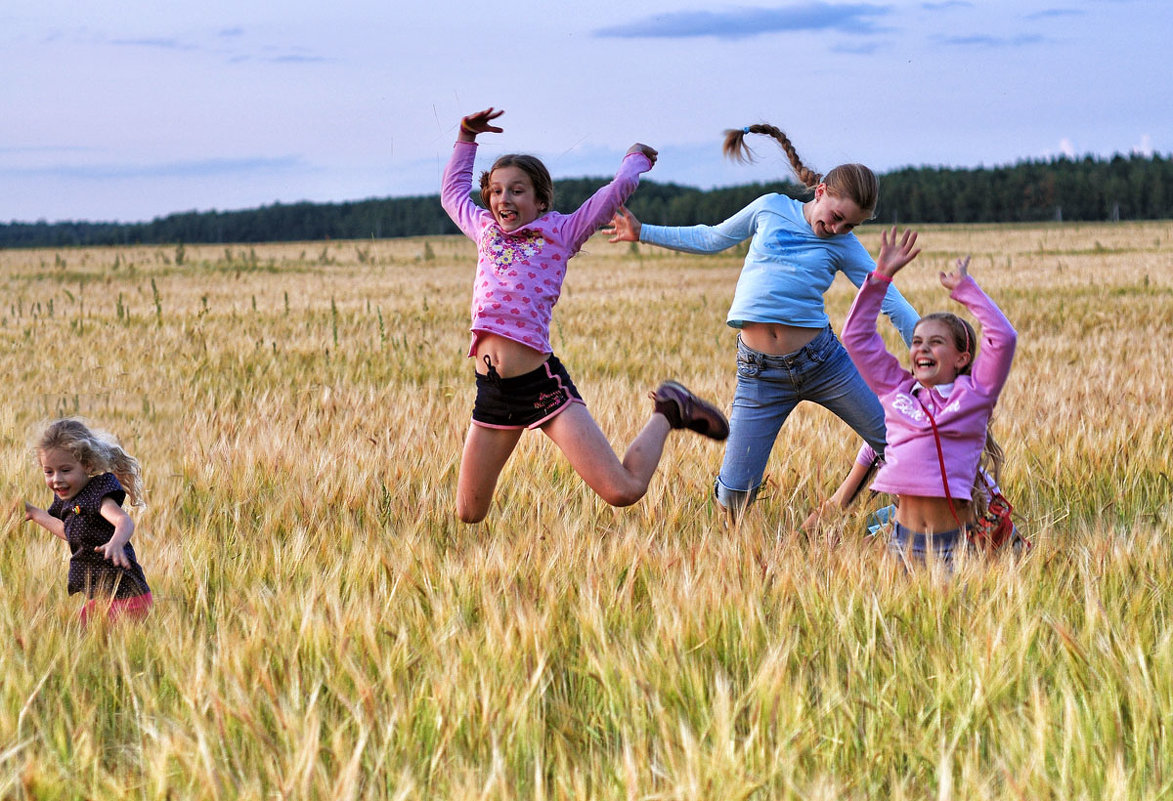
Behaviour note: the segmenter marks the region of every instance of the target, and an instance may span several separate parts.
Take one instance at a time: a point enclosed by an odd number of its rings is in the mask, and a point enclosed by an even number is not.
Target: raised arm
[[[657,151],[646,145],[637,142],[629,148],[620,167],[612,181],[598,190],[572,214],[568,216],[564,229],[569,244],[575,251],[593,234],[612,220],[623,204],[637,188],[640,175],[652,169],[658,156]]]
[[[881,336],[876,329],[876,321],[887,290],[891,284],[891,279],[881,275],[877,269],[867,277],[856,296],[845,320],[841,335],[842,343],[867,384],[877,395],[881,396],[892,390],[908,377],[908,373],[901,367],[898,359],[888,351]]]
[[[941,272],[940,278],[942,285],[950,291],[950,297],[966,306],[977,319],[981,326],[981,342],[971,373],[975,384],[995,396],[999,394],[1007,379],[1016,349],[1017,336],[1016,331],[1000,309],[968,273],[968,257],[963,260],[959,259],[955,270],[948,274]]]
[[[441,191],[441,204],[445,211],[465,235],[475,240],[481,227],[479,222],[488,212],[473,202],[470,196],[476,148],[475,136],[487,132],[500,133],[503,129],[490,123],[505,112],[489,108],[462,118],[457,140],[443,175]]]
[[[909,229],[899,239],[894,226],[889,237],[888,230],[881,233],[881,248],[875,262],[862,244],[857,244],[841,267],[844,274],[858,288],[862,287],[867,276],[874,270],[880,272],[880,261],[884,266],[884,272],[895,273],[918,255],[920,250],[915,247],[917,233]],[[888,317],[900,334],[906,345],[910,345],[915,328],[920,318],[919,314],[893,284],[889,283],[881,307],[880,311]]]
[[[897,243],[897,227],[892,226],[890,239],[887,231],[881,233],[881,246],[877,261],[877,271],[891,278],[901,269],[913,260],[920,253],[920,249],[915,247],[917,239],[917,231],[908,228]],[[920,317],[893,285],[889,285],[882,308],[899,330],[906,344],[911,344],[913,332]]]
[[[920,315],[901,293],[894,284],[890,284],[886,292],[881,307],[881,311],[890,321],[900,334],[905,344],[911,346],[912,339],[915,328],[920,319]]]

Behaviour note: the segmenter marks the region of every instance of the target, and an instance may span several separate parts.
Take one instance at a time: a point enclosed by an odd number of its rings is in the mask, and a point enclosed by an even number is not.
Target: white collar
[[[911,393],[915,394],[922,389],[928,389],[935,392],[943,398],[948,398],[953,390],[956,382],[951,382],[947,384],[939,384],[930,388],[923,385],[918,382],[914,382]]]

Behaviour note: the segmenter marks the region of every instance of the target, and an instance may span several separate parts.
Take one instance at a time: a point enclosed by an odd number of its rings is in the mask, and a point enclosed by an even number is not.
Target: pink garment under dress
[[[475,355],[476,344],[481,335],[491,333],[516,341],[542,353],[552,353],[549,332],[552,310],[561,293],[567,263],[594,232],[606,223],[637,187],[640,174],[651,169],[653,163],[642,153],[626,155],[613,181],[599,189],[571,215],[549,211],[531,223],[509,233],[501,230],[490,212],[474,203],[470,196],[476,143],[457,142],[443,177],[441,200],[443,207],[462,232],[477,244],[478,258],[472,301],[472,340],[468,355]]]
[[[866,382],[878,396],[884,408],[887,444],[882,463],[871,488],[882,493],[946,498],[941,476],[936,442],[925,406],[937,421],[950,493],[956,499],[970,499],[991,413],[1008,376],[1016,346],[1016,331],[991,299],[967,276],[950,295],[969,309],[981,323],[980,344],[970,375],[958,375],[947,397],[930,388],[922,387],[887,349],[876,329],[876,320],[889,283],[872,272],[859,291],[843,326],[842,341]]]

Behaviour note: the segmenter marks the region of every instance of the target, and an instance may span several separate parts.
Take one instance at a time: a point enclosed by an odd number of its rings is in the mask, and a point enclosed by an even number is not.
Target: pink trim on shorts
[[[523,430],[527,427],[523,426],[499,425],[491,424],[472,419],[472,424],[478,427],[497,430]]]
[[[565,385],[560,375],[555,375],[551,370],[548,361],[543,363],[548,378],[555,380],[560,392],[564,393],[568,400],[559,406],[548,415],[526,427],[527,429],[532,430],[540,427],[556,416],[564,411],[570,405],[575,402],[585,405],[585,401],[574,396]]]
[[[91,599],[82,608],[79,615],[82,624],[88,624],[91,616],[98,613],[99,607],[104,605],[106,619],[112,623],[124,618],[129,620],[140,621],[146,617],[153,605],[152,594],[148,592],[142,595],[108,601],[104,599]]]

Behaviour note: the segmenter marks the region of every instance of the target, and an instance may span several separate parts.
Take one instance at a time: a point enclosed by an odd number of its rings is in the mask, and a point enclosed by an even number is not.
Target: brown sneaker
[[[726,417],[717,407],[695,395],[684,386],[674,381],[664,381],[650,396],[654,401],[655,411],[664,415],[674,429],[686,428],[716,440],[723,440],[728,436],[729,428]]]

